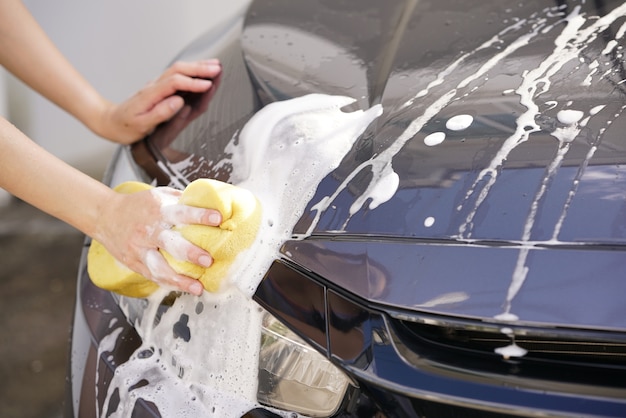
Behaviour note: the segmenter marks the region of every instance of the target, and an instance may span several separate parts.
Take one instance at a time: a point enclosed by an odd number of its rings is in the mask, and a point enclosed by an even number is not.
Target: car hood
[[[618,1],[604,2],[600,10],[591,2],[517,2],[487,1],[473,6],[473,14],[464,13],[465,3],[451,0],[389,2],[382,11],[378,1],[299,1],[254,1],[245,19],[241,47],[254,107],[314,92],[355,97],[354,110],[381,104],[384,112],[362,135],[340,165],[322,181],[293,233],[312,231],[305,240],[286,242],[282,254],[293,262],[367,300],[396,307],[473,318],[511,319],[557,325],[626,329],[626,309],[620,298],[626,291],[626,180],[625,107],[626,75],[622,53],[626,6]],[[330,196],[333,202],[318,214],[315,204]]]
[[[320,216],[309,240],[288,242],[283,252],[298,264],[364,298],[398,307],[469,317],[509,319],[564,325],[626,329],[626,311],[618,296],[626,290],[626,177],[622,166],[626,161],[624,104],[626,74],[621,56],[623,39],[619,33],[626,12],[621,2],[609,2],[603,10],[573,1],[547,8],[545,2],[526,2],[512,6],[504,2],[481,2],[470,16],[457,1],[394,2],[381,13],[378,2],[308,2],[275,1],[254,3],[242,38],[247,64],[263,95],[275,101],[309,92],[324,92],[357,98],[361,109],[380,103],[384,110],[336,170],[323,181],[295,231],[302,234],[311,226],[315,207],[324,197],[333,196],[333,203]],[[384,180],[390,169],[397,175],[397,184]]]
[[[321,185],[311,205],[345,185],[345,196],[338,195],[336,209],[322,216],[315,230],[321,233],[345,229],[345,233],[435,239],[463,239],[508,241],[550,241],[621,244],[626,242],[625,203],[626,178],[620,165],[626,161],[626,143],[622,140],[626,119],[621,116],[626,90],[624,61],[609,52],[609,44],[621,51],[620,38],[611,37],[611,25],[597,24],[599,12],[619,28],[625,12],[622,2],[614,2],[620,8],[609,13],[577,5],[547,8],[544,2],[527,2],[512,9],[503,2],[481,2],[482,12],[474,11],[470,18],[455,1],[419,2],[397,1],[381,14],[378,2],[360,2],[358,9],[350,2],[312,2],[307,5],[278,1],[254,3],[244,31],[243,42],[247,65],[268,100],[296,97],[308,92],[321,92],[358,98],[361,109],[380,102],[385,110],[335,171]],[[373,187],[396,187],[375,184],[383,168],[397,172],[399,183],[389,199],[374,209],[363,203],[357,216],[347,213],[356,198],[376,199]]]

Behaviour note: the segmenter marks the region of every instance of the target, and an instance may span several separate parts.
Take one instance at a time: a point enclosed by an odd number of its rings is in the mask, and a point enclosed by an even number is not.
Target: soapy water
[[[230,156],[219,164],[232,168],[232,183],[250,190],[260,199],[264,212],[257,242],[239,256],[229,274],[223,292],[199,297],[181,295],[165,313],[158,309],[167,293],[162,289],[147,299],[147,308],[135,325],[143,344],[129,360],[116,369],[101,416],[128,417],[138,398],[153,401],[163,416],[203,416],[238,417],[256,405],[257,372],[260,331],[260,313],[251,296],[284,242],[293,238],[292,231],[321,180],[336,167],[370,123],[383,112],[379,105],[365,111],[347,113],[339,110],[354,101],[350,98],[321,95],[310,95],[288,101],[271,104],[256,114],[225,150]],[[354,177],[367,168],[372,174],[368,188],[356,197],[345,222],[366,204],[372,209],[391,198],[400,184],[391,160],[426,124],[462,95],[460,91],[485,76],[494,66],[531,42],[533,38],[551,31],[559,31],[553,51],[534,68],[523,72],[520,87],[504,94],[516,94],[526,110],[517,118],[515,130],[503,143],[491,162],[478,176],[458,207],[458,211],[469,208],[468,214],[458,231],[458,239],[471,240],[474,217],[498,179],[498,173],[511,152],[541,128],[536,121],[541,112],[536,99],[549,93],[551,81],[569,61],[579,59],[580,53],[611,24],[626,14],[626,3],[603,17],[586,17],[577,6],[567,16],[550,20],[542,16],[519,20],[483,44],[459,57],[423,89],[403,104],[402,109],[427,96],[476,53],[498,44],[497,52],[472,74],[447,92],[438,96],[388,147],[355,168],[331,195],[322,198],[312,206],[313,222],[302,238],[311,234],[320,218]],[[558,126],[551,134],[558,143],[558,152],[548,167],[535,195],[524,226],[518,258],[499,320],[514,321],[520,319],[511,311],[513,300],[523,285],[528,271],[526,260],[530,250],[536,245],[531,239],[537,209],[571,144],[591,118],[604,110],[604,104],[585,112],[567,103],[568,108],[557,113]],[[604,128],[597,135],[578,171],[553,233],[553,241],[557,243],[559,231],[586,167],[601,140]],[[446,128],[453,131],[467,129],[474,121],[468,114],[448,120]],[[526,351],[516,344],[510,331],[511,345],[495,350],[505,358],[524,356]],[[603,54],[614,53],[626,29],[625,23],[616,34],[614,42],[608,42]],[[188,342],[171,332],[185,314]],[[607,74],[597,72],[598,66],[592,65],[581,89]],[[442,131],[424,142],[430,146],[440,145],[446,138]],[[116,391],[122,404],[114,411],[108,409],[108,404]],[[524,28],[528,30],[506,44],[503,37]],[[116,338],[114,329],[99,354],[112,349],[110,340]],[[544,10],[546,16],[559,16],[562,9],[552,7]],[[128,313],[132,304],[123,297],[120,306]],[[558,100],[543,100],[552,108],[559,105]],[[432,226],[434,218],[425,219],[425,226]],[[323,145],[332,141],[333,147]]]
[[[459,212],[469,205],[469,213],[459,229],[457,238],[471,241],[474,217],[498,179],[498,174],[511,152],[529,139],[531,134],[542,129],[535,120],[542,114],[536,100],[549,92],[552,78],[570,75],[559,73],[568,62],[579,59],[582,52],[619,18],[626,16],[626,3],[604,16],[584,16],[580,11],[580,6],[576,6],[569,15],[551,22],[538,14],[531,19],[520,19],[475,49],[464,54],[451,64],[423,89],[402,105],[400,109],[410,107],[415,101],[428,97],[431,89],[446,82],[446,78],[477,52],[499,44],[500,50],[486,61],[470,76],[458,83],[456,87],[441,95],[416,118],[387,149],[361,164],[347,177],[334,194],[324,198],[313,207],[317,220],[323,211],[329,208],[348,183],[362,170],[369,167],[374,175],[370,185],[362,195],[357,197],[349,212],[350,218],[370,199],[370,210],[380,204],[370,193],[382,179],[395,175],[391,163],[393,157],[432,119],[443,109],[463,95],[460,91],[485,76],[497,64],[530,43],[536,37],[552,31],[560,31],[555,38],[553,51],[534,68],[523,72],[522,81],[518,88],[507,93],[517,93],[521,105],[527,109],[517,118],[514,132],[505,141],[488,166],[480,172],[461,204],[456,208]],[[576,109],[565,109],[558,112],[557,119],[560,124],[550,133],[558,142],[558,152],[548,167],[533,201],[524,226],[519,253],[501,314],[496,315],[495,319],[506,321],[515,321],[519,319],[511,310],[513,300],[523,285],[529,269],[526,264],[528,253],[537,243],[531,242],[531,235],[539,205],[543,199],[551,180],[556,174],[573,141],[593,116],[601,112],[605,105],[599,105],[590,110],[586,118],[583,111]],[[606,128],[599,131],[578,171],[553,232],[553,242],[558,242],[558,234],[585,170],[595,152]],[[470,126],[473,120],[470,115],[459,115],[450,119],[446,124],[447,129],[460,131]],[[435,146],[445,142],[445,132],[435,132],[426,136],[424,141],[427,146]],[[527,31],[506,45],[503,41],[504,35],[527,27]],[[626,22],[617,31],[611,50],[604,49],[606,55],[617,47],[617,42],[626,32]],[[509,356],[524,354],[513,345],[502,355]],[[546,15],[558,16],[562,7],[546,8]],[[582,84],[584,88],[595,73],[596,65],[592,63],[591,72]],[[623,106],[613,117],[618,118],[623,111]],[[560,103],[551,100],[553,109]],[[610,75],[610,71],[606,71],[602,77]],[[312,225],[307,232],[314,230]],[[574,105],[568,101],[567,106]]]
[[[461,234],[466,233],[465,228],[469,226],[478,208],[495,182],[498,170],[503,164],[507,156],[517,145],[528,140],[530,134],[541,129],[534,121],[540,114],[539,109],[534,100],[534,96],[549,92],[552,77],[558,77],[559,71],[567,62],[577,59],[581,52],[592,42],[612,23],[618,18],[626,15],[626,3],[612,12],[594,21],[588,26],[583,28],[587,20],[579,11],[579,6],[565,18],[566,25],[555,41],[555,47],[551,55],[542,61],[538,67],[525,73],[522,84],[516,91],[527,110],[518,120],[518,127],[515,134],[506,140],[509,144],[492,162],[489,169],[483,171],[474,184],[476,188],[479,181],[489,178],[481,191],[473,210],[460,230]],[[536,219],[539,206],[544,198],[551,180],[555,177],[574,140],[587,125],[590,119],[602,110],[604,106],[597,106],[590,110],[586,118],[583,111],[575,109],[567,109],[557,112],[558,125],[551,134],[558,142],[558,149],[556,155],[547,167],[538,189],[533,199],[525,222],[521,240],[522,247],[519,252],[512,278],[503,306],[503,312],[495,318],[506,321],[518,320],[518,316],[511,312],[513,300],[523,286],[529,271],[526,261],[531,249],[538,244],[531,241],[531,235]],[[581,179],[589,162],[595,153],[605,130],[601,129],[593,141],[572,183],[572,187],[553,231],[552,242],[557,244],[559,232]],[[471,190],[466,197],[468,198],[475,190]],[[622,113],[623,108],[615,117]]]
[[[457,115],[449,119],[446,123],[446,128],[451,131],[462,131],[470,127],[473,121],[473,117],[471,115],[461,114],[462,115]],[[443,143],[446,138],[446,133],[441,131],[437,131],[430,134],[425,137],[424,140],[425,145],[432,147]]]
[[[101,417],[129,417],[137,399],[154,402],[163,417],[239,417],[257,405],[258,359],[261,337],[261,314],[258,306],[251,298],[264,273],[278,256],[280,247],[285,241],[292,238],[292,230],[322,179],[338,166],[344,156],[371,122],[381,114],[383,108],[376,106],[364,111],[344,112],[340,109],[355,101],[350,98],[337,96],[309,95],[300,98],[268,105],[256,114],[226,148],[229,157],[218,164],[232,167],[231,183],[252,191],[260,201],[263,212],[258,238],[251,247],[239,254],[228,274],[221,292],[213,294],[206,292],[199,298],[189,295],[180,295],[164,313],[159,308],[168,291],[161,289],[147,299],[147,307],[134,325],[142,340],[142,345],[127,362],[118,366],[109,387]],[[128,316],[135,302],[122,297],[120,305]],[[184,338],[172,331],[177,327],[185,329]],[[111,400],[118,398],[119,406],[111,405]],[[102,352],[112,349],[109,342]]]
[[[534,68],[525,70],[522,75],[522,81],[518,88],[502,92],[505,94],[517,94],[521,103],[526,109],[517,119],[514,132],[506,139],[487,167],[480,172],[457,208],[459,212],[469,207],[465,221],[460,225],[457,238],[471,242],[474,217],[486,199],[510,153],[529,139],[531,134],[542,130],[536,120],[542,113],[536,99],[549,93],[552,79],[571,75],[559,73],[568,62],[579,59],[582,52],[616,20],[626,15],[626,3],[602,17],[586,17],[580,11],[580,6],[576,6],[569,15],[553,22],[540,16],[530,19],[521,19],[472,51],[465,53],[460,57],[423,90],[403,106],[408,107],[419,98],[428,96],[430,89],[443,83],[455,68],[459,68],[470,57],[478,51],[503,43],[503,35],[526,27],[528,31],[506,44],[470,76],[462,80],[456,87],[440,97],[426,110],[425,114],[436,113],[459,97],[459,91],[487,74],[496,64],[530,43],[533,38],[551,31],[560,31],[555,38],[553,51]],[[523,285],[528,272],[526,262],[529,252],[537,243],[531,241],[531,234],[539,206],[543,199],[551,180],[556,174],[572,143],[591,118],[603,110],[604,104],[590,110],[587,115],[581,110],[572,108],[560,110],[557,114],[558,124],[551,134],[558,142],[557,154],[548,166],[531,205],[522,233],[518,258],[503,306],[503,312],[495,317],[499,320],[514,321],[519,319],[511,310],[513,300]],[[605,130],[603,128],[596,137],[579,169],[554,231],[552,241],[557,242],[559,232],[588,163],[593,156]],[[626,31],[626,24],[622,24],[615,36],[615,41],[604,49],[603,54],[607,54],[618,48],[618,41]],[[436,132],[425,137],[426,145],[433,146],[442,143],[446,133]],[[429,118],[417,118],[403,135],[415,135]],[[447,129],[463,129],[462,121],[468,126],[472,121],[468,117],[447,122]],[[591,62],[591,71],[582,84],[584,88],[596,73],[597,65]],[[544,100],[551,110],[560,104],[555,100]],[[547,9],[547,14],[559,12],[559,7]],[[623,109],[613,116],[618,117]],[[609,75],[609,70],[603,76]]]
[[[503,347],[499,347],[495,349],[495,353],[499,354],[506,360],[513,358],[517,358],[522,357],[526,355],[528,351],[516,344],[515,340],[514,331],[510,328],[502,328],[500,333],[507,335],[511,340],[511,344]]]
[[[470,127],[473,122],[473,118],[471,115],[461,114],[453,117],[449,119],[446,123],[446,128],[453,131],[461,131],[466,129]]]

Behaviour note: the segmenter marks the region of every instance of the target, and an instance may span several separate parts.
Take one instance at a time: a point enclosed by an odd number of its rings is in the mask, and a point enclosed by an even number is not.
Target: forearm
[[[51,215],[64,221],[103,244],[115,258],[129,268],[162,285],[200,295],[203,287],[197,280],[176,273],[157,250],[161,248],[182,260],[206,267],[211,266],[212,258],[205,250],[192,244],[170,228],[175,225],[194,224],[217,226],[221,223],[221,214],[215,210],[176,204],[182,192],[169,188],[155,188],[129,194],[119,193],[61,161],[37,145],[6,120],[0,117],[0,187]]]
[[[65,58],[55,46],[22,3],[18,0],[1,0],[0,5],[0,64],[32,88],[69,113],[93,130],[98,129],[93,125],[99,119],[93,115],[100,114],[108,104],[100,95]]]
[[[38,208],[68,223],[89,236],[94,236],[98,222],[101,218],[102,206],[115,199],[116,193],[105,185],[68,165],[42,149],[6,120],[0,117],[0,166],[2,170],[0,177],[0,187]]]

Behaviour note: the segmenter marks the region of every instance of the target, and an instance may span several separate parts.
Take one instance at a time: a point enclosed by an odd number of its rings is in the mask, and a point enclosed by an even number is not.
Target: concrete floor
[[[0,344],[0,417],[5,418],[56,418],[62,416],[70,329],[75,293],[76,274],[83,237],[78,231],[20,201],[14,200],[8,206],[0,207],[0,329],[2,333]]]

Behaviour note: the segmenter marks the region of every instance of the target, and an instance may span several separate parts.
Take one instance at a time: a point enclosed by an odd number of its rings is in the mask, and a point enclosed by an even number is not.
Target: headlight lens
[[[276,408],[295,412],[312,417],[323,417],[331,415],[336,412],[343,400],[349,385],[349,378],[322,355],[311,347],[268,312],[264,312],[259,363],[259,377],[258,400],[264,404]]]

